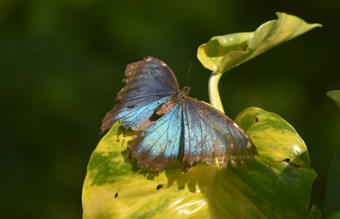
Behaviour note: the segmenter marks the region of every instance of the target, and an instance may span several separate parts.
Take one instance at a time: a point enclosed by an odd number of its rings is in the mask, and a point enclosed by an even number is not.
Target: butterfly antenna
[[[187,83],[185,84],[189,85],[190,79],[190,74],[193,63],[192,61],[191,63],[187,73]]]

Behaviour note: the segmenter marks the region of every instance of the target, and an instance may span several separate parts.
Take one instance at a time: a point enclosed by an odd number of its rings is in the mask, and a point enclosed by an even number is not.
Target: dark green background
[[[224,75],[220,83],[221,96],[227,115],[233,118],[246,107],[256,106],[279,114],[294,126],[305,141],[310,151],[311,165],[319,175],[314,185],[311,202],[322,209],[329,165],[335,152],[340,146],[340,113],[333,102],[325,94],[327,90],[340,89],[339,31],[340,1],[276,1],[169,0],[147,1],[128,0],[124,1],[94,0],[25,0],[0,0],[0,198],[0,216],[12,218],[81,218],[81,190],[88,160],[100,138],[99,131],[101,120],[113,104],[117,92],[121,89],[124,70],[126,65],[150,55],[163,60],[170,65],[176,74],[181,86],[188,85],[192,88],[191,96],[208,102],[207,85],[210,72],[197,61],[196,52],[199,45],[208,41],[212,36],[254,30],[265,21],[276,19],[275,11],[281,11],[296,15],[312,23],[323,23],[323,28],[315,29],[256,58]],[[191,62],[192,67],[188,81],[188,72]]]

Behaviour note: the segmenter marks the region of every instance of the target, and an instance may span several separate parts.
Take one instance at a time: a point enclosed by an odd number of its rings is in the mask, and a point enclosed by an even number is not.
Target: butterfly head
[[[181,89],[181,92],[184,94],[182,95],[188,96],[190,92],[190,87],[186,87],[188,86],[184,87]]]
[[[172,97],[174,102],[177,103],[182,100],[187,96],[188,96],[190,91],[190,87],[185,87],[183,88],[179,91],[175,93]]]

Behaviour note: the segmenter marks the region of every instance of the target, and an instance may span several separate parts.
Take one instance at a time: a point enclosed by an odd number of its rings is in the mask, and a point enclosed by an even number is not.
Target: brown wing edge
[[[173,163],[179,159],[176,157],[165,159],[160,155],[156,157],[151,158],[149,157],[147,152],[145,153],[139,154],[141,153],[136,153],[138,149],[139,144],[142,139],[141,139],[137,141],[128,146],[128,148],[132,157],[137,160],[137,164],[138,168],[145,168],[149,170],[150,171],[155,171],[160,172],[162,171]]]
[[[111,110],[107,113],[102,121],[101,128],[101,133],[104,133],[107,129],[111,128],[114,123],[117,122],[113,119],[118,113],[119,109],[120,109],[122,104],[121,99],[122,101],[122,95],[128,88],[127,83],[118,93],[115,101],[116,103]],[[139,70],[145,62],[146,58],[144,60],[132,63],[127,65],[126,67],[125,74],[126,78],[125,78],[121,81],[125,82],[129,81]]]

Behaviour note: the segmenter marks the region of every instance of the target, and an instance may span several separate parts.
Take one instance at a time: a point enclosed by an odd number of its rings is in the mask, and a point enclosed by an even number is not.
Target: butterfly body
[[[188,96],[190,89],[189,87],[184,87],[184,88],[174,94],[166,101],[162,104],[155,110],[155,114],[159,115],[160,116],[168,112],[170,109],[181,101]]]
[[[102,127],[102,132],[110,127],[117,121],[123,121],[122,126],[126,129],[130,128],[135,131],[141,131],[136,141],[128,147],[133,157],[137,159],[139,167],[143,167],[153,170],[161,171],[176,160],[186,161],[191,165],[199,161],[205,162],[209,164],[215,164],[216,159],[221,167],[226,167],[229,160],[233,161],[237,159],[243,160],[249,157],[254,157],[257,153],[256,149],[251,140],[242,129],[235,122],[219,111],[207,104],[188,96],[190,88],[186,87],[180,90],[175,76],[170,68],[163,61],[149,57],[141,61],[128,65],[125,74],[128,77],[125,79],[126,85],[118,94],[117,103],[110,112],[108,112],[103,120]]]

